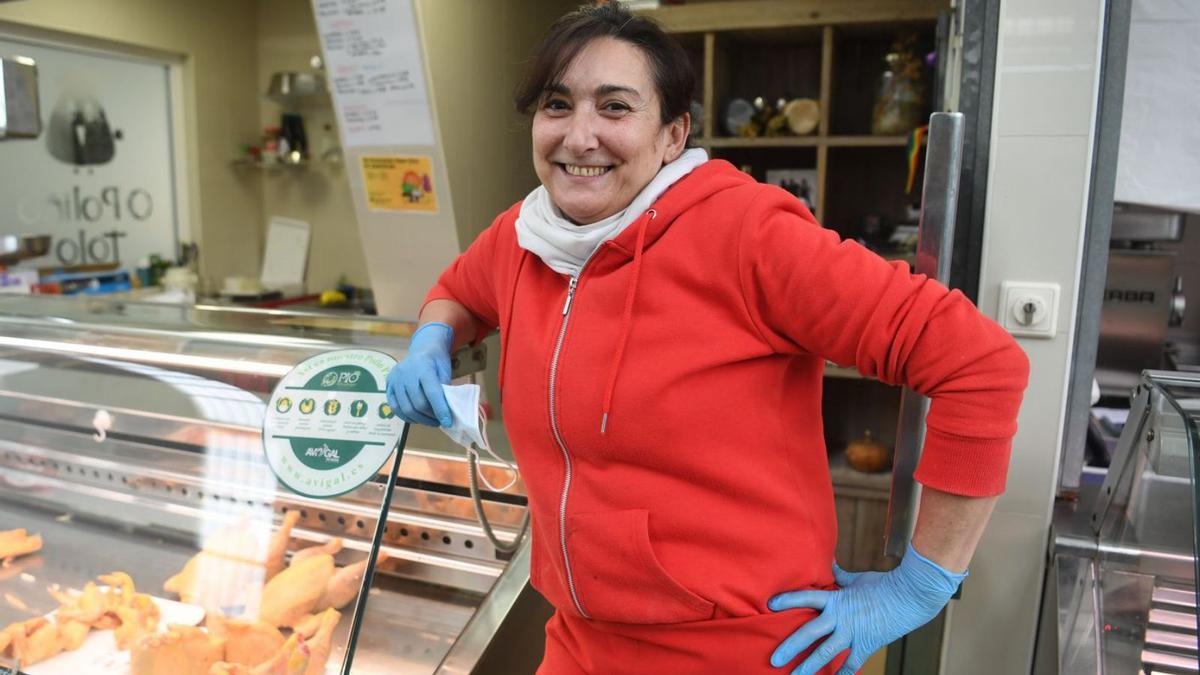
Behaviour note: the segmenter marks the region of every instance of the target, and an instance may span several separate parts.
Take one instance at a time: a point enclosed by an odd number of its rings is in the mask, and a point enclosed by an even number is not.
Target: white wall
[[[1056,282],[1061,288],[1057,337],[1050,340],[1019,338],[1032,363],[1032,375],[1020,416],[1007,488],[973,561],[961,600],[951,604],[941,672],[951,674],[1008,675],[1030,671],[1047,541],[1062,438],[1080,266],[1092,155],[1093,130],[1098,91],[1098,71],[1104,0],[1006,0],[1001,3],[995,91],[979,305],[990,317],[999,317],[998,292],[1001,280]]]

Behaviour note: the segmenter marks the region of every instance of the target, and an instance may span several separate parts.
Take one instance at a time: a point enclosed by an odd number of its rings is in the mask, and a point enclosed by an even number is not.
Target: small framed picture
[[[805,203],[810,212],[816,213],[817,173],[815,169],[768,169],[766,173],[766,182],[780,187],[792,194]]]

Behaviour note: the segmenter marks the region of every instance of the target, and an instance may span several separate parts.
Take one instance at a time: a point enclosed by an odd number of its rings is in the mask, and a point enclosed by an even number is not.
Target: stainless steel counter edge
[[[441,663],[435,671],[435,675],[465,675],[470,673],[479,661],[524,591],[534,592],[529,583],[531,548],[531,536],[526,536],[490,592],[485,598]]]

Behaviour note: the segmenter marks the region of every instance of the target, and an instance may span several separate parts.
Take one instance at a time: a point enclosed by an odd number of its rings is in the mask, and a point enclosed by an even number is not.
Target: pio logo
[[[375,391],[377,387],[374,376],[370,372],[359,366],[353,365],[337,366],[321,371],[310,378],[304,388],[329,391],[363,392]]]

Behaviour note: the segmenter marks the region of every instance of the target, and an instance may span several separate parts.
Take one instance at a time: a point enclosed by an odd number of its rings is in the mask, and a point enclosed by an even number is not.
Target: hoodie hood
[[[520,247],[535,254],[548,266],[561,274],[577,276],[581,268],[601,244],[617,236],[635,221],[672,185],[709,160],[704,149],[694,148],[686,151],[674,161],[664,165],[648,184],[642,189],[624,209],[595,223],[580,225],[569,220],[553,202],[545,185],[540,185],[523,200],[516,223],[516,230]]]
[[[722,191],[755,182],[753,178],[724,160],[710,160],[695,169],[668,188],[634,224],[611,240],[611,245],[631,258],[635,257],[639,236],[638,229],[645,228],[643,248],[649,248],[660,238],[680,215],[707,200],[715,198]]]

